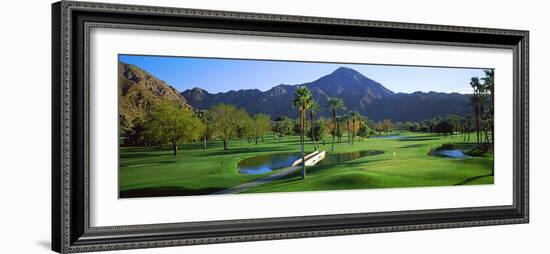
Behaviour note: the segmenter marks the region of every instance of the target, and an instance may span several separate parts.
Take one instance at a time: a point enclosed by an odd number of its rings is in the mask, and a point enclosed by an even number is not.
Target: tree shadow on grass
[[[300,144],[300,140],[286,139],[278,139],[274,140],[266,140],[266,142],[273,143],[293,143]]]
[[[487,174],[485,175],[476,176],[463,180],[465,181],[462,181],[456,184],[454,184],[455,186],[464,185],[476,180],[486,177],[493,176],[492,174]]]

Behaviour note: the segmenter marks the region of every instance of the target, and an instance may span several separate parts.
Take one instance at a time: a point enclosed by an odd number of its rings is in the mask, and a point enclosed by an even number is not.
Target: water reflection
[[[274,154],[262,155],[242,160],[238,164],[238,172],[242,174],[250,174],[252,175],[269,173],[275,170],[291,166],[293,162],[300,158],[300,153],[280,153]],[[325,165],[338,164],[368,156],[383,154],[384,152],[380,150],[366,150],[364,151],[357,151],[345,153],[333,154],[327,153],[326,157],[316,165]]]
[[[250,158],[245,159],[239,162],[238,167],[239,173],[244,174],[262,174],[270,172],[274,170],[290,166],[292,163],[300,158],[300,153],[280,153],[274,154],[262,155]]]
[[[452,158],[464,158],[468,157],[464,152],[463,150],[457,149],[442,149],[440,150],[434,151],[435,155],[443,157]]]

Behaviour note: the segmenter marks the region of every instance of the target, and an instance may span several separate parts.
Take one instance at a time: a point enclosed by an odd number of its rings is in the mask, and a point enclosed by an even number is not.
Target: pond
[[[300,153],[280,153],[274,154],[262,155],[250,158],[244,159],[238,163],[238,169],[239,173],[253,175],[258,174],[262,174],[270,172],[274,170],[290,166],[292,163],[300,158]]]
[[[396,135],[380,135],[370,136],[370,138],[377,138],[394,139],[398,139],[405,138],[405,136],[394,134]]]
[[[300,153],[280,153],[276,154],[262,155],[250,158],[244,159],[238,163],[238,173],[243,174],[254,175],[267,173],[279,169],[291,166],[293,162],[300,158]],[[368,156],[377,155],[385,152],[378,150],[366,150],[364,151],[358,151],[346,153],[332,154],[327,153],[326,157],[316,165],[323,165],[338,164]]]
[[[433,151],[434,156],[437,156],[449,158],[466,158],[469,156],[465,154],[463,150],[457,149],[442,149]]]

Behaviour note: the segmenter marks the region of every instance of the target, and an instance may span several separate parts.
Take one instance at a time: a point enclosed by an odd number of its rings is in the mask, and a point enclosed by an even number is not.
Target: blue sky
[[[180,91],[197,87],[204,89],[211,93],[224,92],[231,90],[252,89],[267,90],[274,86],[281,84],[294,85],[313,81],[334,71],[339,67],[349,67],[378,82],[394,92],[400,92],[409,93],[417,91],[430,92],[428,91],[445,92],[472,93],[468,82],[472,76],[484,77],[483,69],[465,68],[427,67],[361,64],[345,64],[275,61],[227,59],[154,56],[119,55],[119,61],[136,65],[162,80],[173,86]]]

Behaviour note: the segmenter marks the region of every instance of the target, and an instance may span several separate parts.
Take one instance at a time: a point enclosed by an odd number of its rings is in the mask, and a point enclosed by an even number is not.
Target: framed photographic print
[[[63,253],[354,234],[522,223],[528,223],[528,31],[326,18],[63,1],[53,4],[52,137],[52,249]]]

